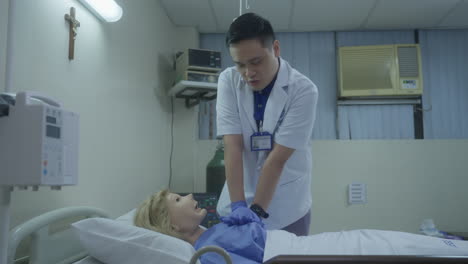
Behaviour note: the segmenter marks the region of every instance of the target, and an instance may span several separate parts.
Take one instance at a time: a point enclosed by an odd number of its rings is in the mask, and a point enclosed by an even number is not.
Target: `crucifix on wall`
[[[73,60],[74,58],[74,47],[75,41],[77,34],[77,27],[81,26],[80,25],[80,23],[75,17],[75,8],[71,6],[70,10],[70,14],[65,14],[65,19],[69,24],[69,60]]]

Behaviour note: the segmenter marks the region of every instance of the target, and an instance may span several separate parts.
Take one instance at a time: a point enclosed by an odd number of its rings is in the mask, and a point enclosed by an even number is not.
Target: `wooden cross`
[[[65,14],[65,19],[69,24],[69,60],[73,60],[74,58],[74,47],[75,41],[77,34],[77,27],[81,26],[79,21],[75,19],[75,8],[71,6],[70,10],[70,14]]]

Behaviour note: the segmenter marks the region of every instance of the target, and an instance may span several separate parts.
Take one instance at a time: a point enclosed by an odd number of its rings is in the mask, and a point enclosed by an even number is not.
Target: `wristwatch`
[[[265,219],[269,217],[269,214],[267,212],[266,213],[262,207],[256,204],[252,204],[250,207],[251,210],[260,217]]]

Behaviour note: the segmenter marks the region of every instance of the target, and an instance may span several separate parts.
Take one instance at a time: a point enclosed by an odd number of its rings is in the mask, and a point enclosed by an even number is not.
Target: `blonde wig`
[[[169,214],[169,209],[167,203],[167,195],[169,194],[169,190],[165,189],[154,194],[144,201],[138,208],[134,219],[134,223],[136,226],[144,228],[158,232],[171,236],[183,239],[182,234],[181,234],[173,229],[171,221]]]

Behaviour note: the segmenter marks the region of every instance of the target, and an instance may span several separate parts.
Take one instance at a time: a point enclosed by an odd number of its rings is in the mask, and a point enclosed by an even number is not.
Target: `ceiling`
[[[255,12],[270,20],[276,32],[342,31],[373,30],[418,29],[468,28],[468,0],[242,0],[243,9],[242,13]],[[192,26],[197,28],[200,33],[225,33],[233,19],[240,14],[240,0],[160,0],[162,6],[171,21],[178,26]],[[246,3],[250,8],[246,10]]]

